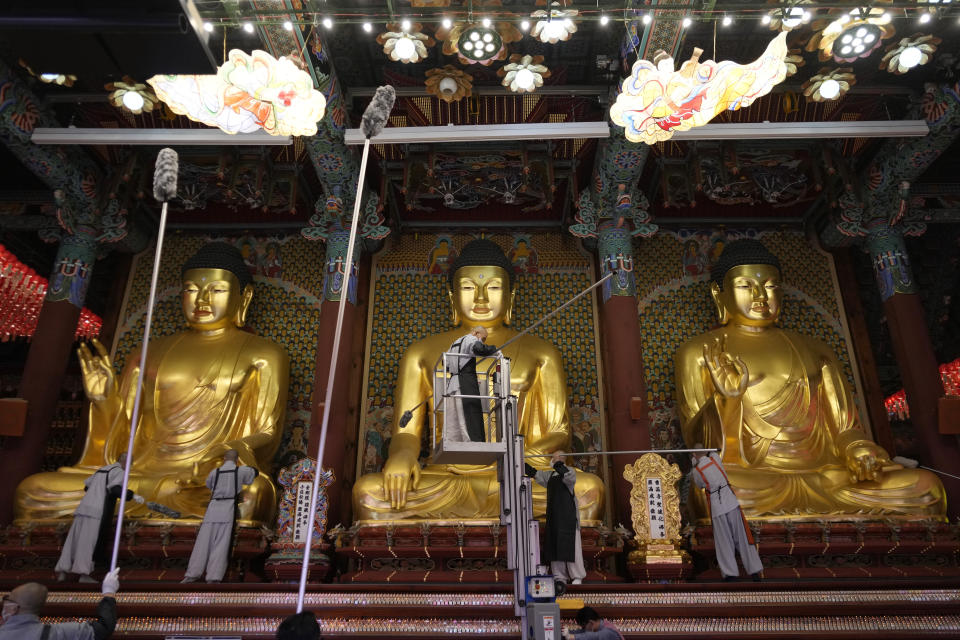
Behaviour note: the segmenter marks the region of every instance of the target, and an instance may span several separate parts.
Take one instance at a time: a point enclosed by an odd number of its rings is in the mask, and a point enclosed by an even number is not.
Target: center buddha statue
[[[240,524],[272,526],[277,501],[275,485],[268,475],[280,440],[288,386],[289,358],[285,351],[273,342],[242,330],[253,293],[253,284],[240,252],[227,243],[208,243],[183,266],[181,304],[189,330],[150,341],[131,467],[130,488],[145,498],[180,511],[187,518],[202,518],[210,496],[204,480],[229,448],[238,451],[241,464],[257,468],[261,473],[245,491],[240,507]],[[140,351],[134,351],[117,381],[107,350],[94,340],[93,350],[81,345],[79,353],[86,396],[90,399],[89,430],[82,457],[76,466],[29,476],[17,487],[15,513],[17,522],[70,516],[84,494],[84,480],[99,467],[112,462],[127,449]],[[152,518],[145,506],[133,504],[127,510],[128,518]]]
[[[946,504],[943,486],[933,473],[920,469],[908,469],[892,462],[888,454],[864,432],[842,369],[831,349],[821,341],[776,327],[782,303],[780,263],[758,240],[741,240],[727,244],[711,272],[711,291],[721,326],[682,345],[675,356],[676,401],[687,446],[719,447],[728,478],[747,517],[768,519],[906,517],[944,519]],[[690,496],[697,517],[707,517],[707,502],[699,489]]]
[[[421,467],[418,460],[425,426],[436,430],[433,413],[420,406],[406,425],[401,423],[402,412],[412,408],[433,395],[434,366],[442,354],[472,327],[483,326],[488,330],[487,345],[502,345],[519,333],[510,326],[516,292],[511,264],[500,247],[489,240],[475,240],[466,245],[449,270],[448,283],[454,329],[425,338],[409,346],[401,359],[395,391],[393,427],[388,456],[381,473],[363,475],[354,486],[354,517],[359,520],[452,519],[457,520],[498,518],[500,509],[499,485],[495,465],[431,464]],[[530,460],[537,468],[549,468],[549,453],[570,448],[571,432],[567,407],[566,378],[560,353],[554,346],[534,335],[524,335],[503,350],[511,363],[511,392],[518,397],[518,429],[525,437],[526,454],[546,454]],[[601,519],[605,487],[598,476],[577,470],[576,491],[582,523]],[[533,488],[533,512],[542,517],[546,506],[546,490],[536,484]]]

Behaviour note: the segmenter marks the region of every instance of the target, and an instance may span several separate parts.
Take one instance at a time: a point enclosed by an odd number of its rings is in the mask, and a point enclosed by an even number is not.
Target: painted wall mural
[[[154,313],[152,335],[158,337],[174,333],[186,327],[180,308],[179,297],[181,265],[204,243],[216,240],[231,242],[239,248],[254,279],[255,291],[248,317],[248,328],[257,334],[275,341],[285,348],[290,357],[290,389],[282,441],[275,460],[277,468],[286,466],[305,455],[309,431],[318,325],[323,292],[321,268],[324,263],[325,244],[307,240],[299,236],[272,237],[248,236],[237,238],[174,235],[165,239],[158,288],[158,303]],[[121,367],[130,352],[139,345],[142,336],[153,256],[152,248],[138,256],[131,279],[132,283],[123,305],[114,349],[116,366]]]
[[[477,236],[461,234],[419,234],[400,237],[376,257],[372,277],[370,343],[367,355],[368,380],[365,391],[365,410],[359,440],[362,444],[357,474],[379,471],[386,459],[394,414],[393,397],[399,361],[406,346],[426,336],[451,328],[445,273],[462,247]],[[521,330],[592,283],[591,259],[578,249],[579,242],[570,236],[553,233],[524,234],[498,234],[486,236],[501,246],[513,263],[518,280],[514,327]],[[556,345],[561,352],[567,375],[569,408],[574,452],[602,450],[601,408],[598,393],[598,362],[596,357],[594,317],[589,297],[585,296],[569,308],[537,329],[536,334]],[[599,457],[585,456],[576,459],[576,464],[585,470],[596,471],[600,468]]]
[[[829,259],[810,245],[801,232],[774,232],[747,230],[696,229],[692,230],[662,231],[654,237],[641,241],[634,250],[638,300],[651,426],[651,445],[655,448],[683,447],[679,421],[674,406],[674,353],[682,343],[716,326],[716,312],[709,293],[709,270],[728,241],[744,237],[758,238],[779,257],[784,271],[784,300],[780,326],[818,338],[830,346],[837,354],[859,405],[860,401],[850,364],[852,349],[846,340],[841,321],[841,309]],[[866,415],[861,406],[861,420]]]

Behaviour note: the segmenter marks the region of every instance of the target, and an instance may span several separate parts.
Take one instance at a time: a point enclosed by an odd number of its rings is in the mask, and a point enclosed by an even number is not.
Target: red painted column
[[[345,307],[338,355],[335,367],[334,383],[325,448],[321,458],[321,467],[333,470],[335,481],[329,490],[328,522],[332,525],[339,522],[350,525],[352,509],[352,488],[355,472],[356,445],[360,382],[356,380],[358,373],[362,377],[365,314],[370,262],[368,258],[355,263],[356,269],[352,279],[356,281],[356,298],[352,302],[349,297]],[[328,295],[329,287],[325,287],[325,298],[321,308],[317,347],[311,422],[307,450],[310,458],[317,458],[324,407],[340,294]],[[328,264],[332,263],[336,269],[337,252],[336,240],[332,237],[328,242]],[[328,271],[328,284],[331,279]]]
[[[956,436],[939,434],[938,401],[944,394],[936,356],[933,348],[920,298],[917,294],[908,256],[899,229],[887,227],[885,223],[870,230],[868,241],[875,273],[883,302],[894,353],[900,372],[910,411],[910,417],[923,451],[921,464],[955,475],[960,475],[960,445]],[[948,515],[954,517],[960,514],[960,480],[941,475],[948,499]]]
[[[81,309],[68,301],[47,301],[42,306],[21,380],[19,396],[28,402],[24,435],[20,437],[7,437],[0,455],[0,464],[5,490],[0,493],[0,523],[6,524],[12,522],[14,502],[14,489],[24,478],[40,470],[46,447],[46,442],[55,412],[63,378],[66,372],[73,346],[75,332]]]
[[[632,244],[628,229],[612,227],[600,230],[598,249],[602,277],[614,269],[617,274],[602,286],[601,321],[600,334],[603,357],[603,368],[607,402],[607,450],[645,450],[651,447],[650,432],[640,330],[634,278],[632,272]],[[631,523],[630,493],[633,487],[623,476],[624,467],[632,463],[640,456],[633,454],[611,456],[611,468],[613,487],[609,487],[608,497],[613,500],[614,522]]]

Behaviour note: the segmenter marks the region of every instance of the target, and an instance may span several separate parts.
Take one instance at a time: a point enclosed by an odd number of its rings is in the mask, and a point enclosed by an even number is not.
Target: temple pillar
[[[600,227],[598,234],[598,257],[601,268],[601,277],[613,271],[615,276],[602,285],[601,334],[607,404],[607,450],[648,450],[651,443],[640,331],[633,264],[632,240],[629,228],[605,222]],[[611,456],[613,486],[614,522],[631,522],[630,494],[632,486],[623,476],[623,469],[634,462],[638,455],[625,454]]]
[[[889,452],[891,456],[897,455],[894,439],[884,401],[884,395],[880,386],[875,359],[866,325],[857,282],[848,248],[834,252],[834,263],[846,317],[853,344],[854,354],[859,369],[865,405],[875,441]]]
[[[95,236],[80,232],[62,238],[49,282],[49,286],[27,357],[18,396],[28,401],[24,436],[7,438],[0,456],[0,467],[3,471],[3,480],[9,491],[0,492],[0,523],[9,523],[13,516],[14,493],[12,489],[27,476],[40,471],[46,448],[46,443],[61,391],[61,383],[70,359],[77,325],[96,257],[96,245]]]
[[[895,358],[899,368],[910,411],[910,417],[926,459],[921,461],[925,465],[955,475],[960,475],[960,446],[956,437],[939,433],[938,416],[938,401],[944,394],[937,360],[930,337],[920,298],[917,293],[909,258],[904,243],[902,230],[880,223],[868,228],[867,243],[878,287],[883,303]],[[948,495],[948,514],[952,517],[960,514],[960,480],[940,475]]]
[[[338,227],[327,236],[323,287],[324,295],[319,322],[311,421],[307,451],[310,458],[321,458],[321,467],[333,470],[335,480],[329,490],[329,522],[350,523],[351,495],[355,467],[356,445],[356,422],[356,406],[351,420],[349,389],[353,370],[362,368],[362,358],[358,360],[355,351],[355,338],[358,333],[362,339],[363,330],[357,331],[357,325],[362,322],[362,315],[358,311],[358,292],[361,288],[360,267],[360,242],[355,245],[353,267],[348,290],[333,383],[328,429],[324,451],[319,451],[321,430],[338,308],[340,303],[349,235],[348,231]]]

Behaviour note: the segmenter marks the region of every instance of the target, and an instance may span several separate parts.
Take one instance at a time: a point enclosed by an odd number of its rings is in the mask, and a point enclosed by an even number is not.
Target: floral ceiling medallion
[[[807,45],[807,51],[819,51],[819,57],[822,62],[832,58],[837,62],[853,62],[858,59],[868,57],[881,45],[881,41],[888,39],[895,34],[895,29],[892,25],[890,13],[881,8],[863,9],[858,8],[842,14],[830,23],[818,34],[811,38]]]
[[[395,24],[386,25],[389,30],[377,36],[377,42],[383,46],[383,51],[394,61],[405,63],[416,63],[426,58],[428,54],[427,47],[431,47],[436,43],[433,39],[422,32],[422,27],[421,23],[415,23],[407,29],[401,29]]]
[[[443,41],[443,55],[456,55],[463,64],[479,64],[487,66],[496,61],[508,59],[508,43],[521,41],[523,34],[510,22],[498,22],[486,26],[482,23],[456,23],[450,29],[442,28],[436,32],[437,39]]]
[[[940,43],[941,39],[931,35],[916,34],[908,38],[904,38],[897,42],[888,46],[885,53],[878,67],[894,74],[901,75],[906,73],[911,69],[928,63]]]
[[[32,76],[47,84],[53,84],[68,87],[72,87],[78,79],[76,75],[57,73],[36,73],[22,57],[18,62],[22,68],[23,68]]]
[[[157,75],[147,80],[159,97],[173,112],[232,134],[253,132],[261,128],[271,135],[313,136],[317,133],[316,123],[323,117],[326,104],[323,94],[315,90],[310,75],[298,67],[288,58],[282,57],[278,60],[264,51],[256,50],[249,54],[235,48],[229,52],[228,59],[218,70],[217,75]]]
[[[431,69],[425,72],[426,78],[425,84],[428,92],[449,103],[454,102],[472,95],[472,86],[473,80],[472,76],[452,65],[446,65],[441,68]]]
[[[821,102],[840,99],[849,91],[850,87],[856,83],[856,79],[851,67],[841,67],[839,68],[823,68],[804,83],[802,90],[804,96],[815,102]]]
[[[573,19],[579,14],[578,10],[553,8],[560,6],[557,2],[553,2],[549,11],[539,10],[532,13],[531,17],[537,20],[530,35],[544,43],[554,44],[560,41],[567,41],[578,29]]]
[[[501,84],[516,93],[532,92],[538,87],[543,86],[543,79],[550,76],[550,71],[542,63],[545,57],[515,54],[510,57],[510,63],[505,65],[497,72],[503,79]]]
[[[743,65],[730,61],[698,61],[703,50],[695,48],[692,57],[675,70],[673,58],[661,51],[657,53],[654,63],[639,58],[634,64],[630,76],[623,81],[622,90],[609,112],[614,123],[625,128],[625,135],[629,141],[651,144],[669,139],[675,131],[685,131],[707,123],[723,110],[735,110],[748,106],[771,91],[774,86],[784,80],[787,72],[785,60],[788,54],[785,32],[781,32],[769,44],[762,56],[750,63]]]
[[[146,84],[138,83],[129,76],[124,76],[122,81],[106,84],[105,88],[110,92],[108,99],[114,107],[123,109],[133,114],[138,114],[152,111],[158,104],[158,97]]]

